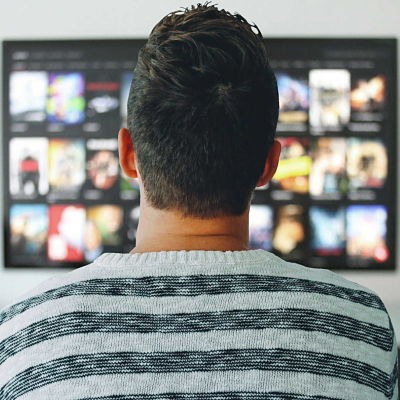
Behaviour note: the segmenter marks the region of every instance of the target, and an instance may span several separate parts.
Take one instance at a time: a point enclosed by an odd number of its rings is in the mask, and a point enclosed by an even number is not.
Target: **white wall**
[[[198,1],[178,0],[78,0],[58,1],[48,0],[22,1],[0,0],[0,40],[6,39],[103,38],[146,37],[153,25],[167,13],[180,7],[189,5]],[[248,20],[256,23],[265,36],[341,37],[376,36],[400,37],[400,1],[394,0],[365,1],[361,0],[218,0],[219,6],[228,10],[241,12]],[[376,291],[381,297],[388,308],[400,338],[400,265],[397,272],[374,273],[370,272],[350,273],[342,273],[347,277]],[[43,280],[67,270],[8,270],[0,266],[0,308]]]

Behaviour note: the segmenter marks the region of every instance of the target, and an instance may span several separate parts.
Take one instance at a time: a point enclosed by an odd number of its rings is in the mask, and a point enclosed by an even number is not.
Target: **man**
[[[0,314],[0,400],[90,399],[115,400],[198,399],[341,400],[396,399],[396,343],[390,319],[380,298],[374,293],[327,270],[312,269],[289,263],[266,251],[248,249],[248,223],[249,205],[254,187],[264,185],[274,176],[281,147],[274,139],[278,113],[278,98],[275,77],[269,66],[260,31],[241,17],[207,4],[169,14],[156,25],[140,54],[130,92],[128,108],[128,128],[119,131],[120,163],[126,175],[139,181],[141,195],[141,212],[136,245],[130,254],[103,254],[91,264],[45,282]]]

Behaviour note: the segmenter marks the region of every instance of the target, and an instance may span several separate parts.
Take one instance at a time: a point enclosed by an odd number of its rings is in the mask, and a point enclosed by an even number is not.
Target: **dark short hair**
[[[279,109],[279,104],[276,79],[269,65],[263,39],[258,27],[249,23],[240,14],[234,14],[205,3],[168,14],[153,29],[147,42],[140,51],[130,91],[128,105],[128,127],[131,133],[147,200],[152,207],[165,210],[175,210],[186,216],[201,218],[243,214],[248,206],[255,186],[262,173],[269,150],[274,139]]]

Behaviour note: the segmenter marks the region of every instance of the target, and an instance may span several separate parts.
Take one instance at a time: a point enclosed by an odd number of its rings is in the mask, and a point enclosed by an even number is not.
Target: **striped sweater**
[[[327,270],[307,268],[297,264],[289,263],[264,250],[234,251],[196,251],[169,251],[135,254],[105,253],[89,265],[49,279],[0,311],[0,400],[232,400],[362,400],[397,399],[397,365],[396,342],[390,319],[381,300],[374,292]]]

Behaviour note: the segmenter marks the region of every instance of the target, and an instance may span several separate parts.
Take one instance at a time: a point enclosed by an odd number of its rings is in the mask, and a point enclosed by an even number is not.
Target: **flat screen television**
[[[397,146],[396,39],[379,38],[345,39],[272,38],[266,41],[271,64],[276,74],[280,100],[280,113],[276,136],[282,145],[281,161],[271,183],[254,191],[250,213],[250,247],[272,251],[287,260],[318,268],[361,270],[394,269],[396,260]],[[5,267],[78,267],[90,262],[103,252],[127,252],[134,247],[139,214],[139,192],[137,182],[126,178],[120,170],[117,151],[117,131],[122,126],[126,126],[127,98],[138,52],[145,40],[113,40],[7,41],[3,42],[3,174]]]

